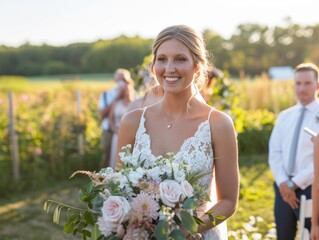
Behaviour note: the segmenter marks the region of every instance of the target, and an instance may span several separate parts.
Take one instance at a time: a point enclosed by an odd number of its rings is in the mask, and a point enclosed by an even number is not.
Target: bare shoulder
[[[127,110],[128,112],[142,107],[143,105],[144,100],[143,97],[141,97],[134,100],[134,101],[129,104]]]
[[[140,120],[141,117],[144,109],[140,108],[139,108],[132,110],[128,112],[122,117],[121,121],[121,125],[130,126],[128,127],[136,128],[138,127]]]
[[[120,124],[118,138],[118,146],[124,146],[128,144],[134,144],[136,132],[137,132],[141,116],[143,112],[143,109],[135,109],[125,114],[122,118]]]
[[[229,131],[233,132],[234,130],[234,126],[233,121],[229,115],[219,110],[215,109],[211,113],[209,121],[212,129],[215,132],[225,132]]]

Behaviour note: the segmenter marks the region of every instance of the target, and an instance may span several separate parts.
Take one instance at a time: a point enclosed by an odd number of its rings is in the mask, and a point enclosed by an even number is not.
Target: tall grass
[[[239,107],[248,110],[262,109],[266,109],[276,114],[282,110],[291,106],[295,104],[296,100],[294,93],[293,81],[274,81],[267,79],[258,79],[254,80],[246,80],[232,81],[236,89],[236,93],[239,97]]]

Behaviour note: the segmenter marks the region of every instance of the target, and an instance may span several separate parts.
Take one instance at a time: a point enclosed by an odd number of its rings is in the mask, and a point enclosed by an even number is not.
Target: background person
[[[119,95],[116,100],[112,103],[109,115],[109,119],[110,127],[112,134],[111,148],[110,155],[110,162],[109,166],[113,168],[114,170],[115,166],[117,157],[117,151],[118,131],[121,119],[123,116],[127,111],[127,109],[130,104],[134,100],[135,94],[134,85],[131,83],[128,84],[124,85],[124,87],[120,90]]]
[[[137,109],[126,114],[122,119],[119,131],[118,151],[128,144],[134,146],[132,151],[133,157],[140,158],[146,164],[152,166],[155,162],[157,156],[164,156],[169,152],[175,152],[174,162],[185,158],[191,166],[191,171],[206,171],[210,173],[201,179],[201,183],[207,186],[206,190],[212,201],[203,206],[199,216],[204,223],[205,227],[200,227],[199,232],[203,234],[204,239],[228,239],[225,219],[231,216],[235,211],[238,201],[239,183],[238,158],[236,136],[232,120],[225,114],[211,107],[195,96],[200,88],[205,82],[208,64],[205,47],[202,35],[190,27],[183,25],[179,25],[166,28],[158,35],[153,46],[153,55],[152,70],[164,92],[162,100],[144,109]],[[217,226],[213,226],[211,222],[203,212],[212,211],[217,215],[225,216],[224,220],[217,219]],[[213,190],[213,181],[216,177],[216,195]]]
[[[130,83],[134,83],[128,70],[122,68],[118,68],[114,74],[114,81],[116,82],[116,86],[114,88],[104,92],[100,94],[98,107],[100,115],[102,120],[101,124],[102,132],[102,138],[101,142],[102,146],[102,154],[100,163],[100,167],[109,167],[109,160],[111,147],[112,133],[109,122],[109,113],[113,102],[118,96],[120,90],[124,85]]]
[[[275,204],[274,208],[277,233],[278,240],[291,240],[295,239],[297,228],[297,221],[299,218],[299,206],[300,196],[304,194],[307,198],[311,198],[311,186],[313,182],[313,148],[310,135],[303,131],[303,127],[309,127],[318,133],[319,127],[319,122],[316,116],[319,112],[319,102],[316,96],[318,87],[318,67],[311,63],[304,63],[296,66],[294,77],[295,93],[298,100],[296,105],[281,112],[278,116],[270,138],[269,147],[269,165],[275,181],[274,187],[275,191]],[[306,221],[306,226],[309,230],[311,226],[310,221]]]
[[[149,74],[149,80],[147,81],[148,83],[145,87],[145,92],[142,97],[140,97],[135,100],[128,106],[127,111],[130,111],[138,108],[142,108],[148,106],[149,106],[161,100],[163,96],[163,90],[156,80],[152,74]]]

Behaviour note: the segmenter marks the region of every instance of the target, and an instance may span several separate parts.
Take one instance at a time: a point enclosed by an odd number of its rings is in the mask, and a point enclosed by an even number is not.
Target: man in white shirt
[[[278,117],[270,138],[269,145],[269,162],[270,168],[275,180],[274,189],[275,187],[275,218],[278,240],[294,240],[297,229],[297,221],[299,217],[299,205],[300,197],[303,193],[307,198],[311,198],[311,188],[313,181],[313,144],[310,137],[302,128],[307,127],[319,133],[319,102],[317,98],[318,80],[318,75],[319,71],[316,65],[309,63],[304,63],[299,65],[295,69],[295,92],[298,102],[295,106],[289,108],[281,112]],[[310,230],[311,225],[310,220],[306,223],[306,227]]]
[[[102,154],[100,164],[101,168],[109,166],[111,145],[112,133],[108,119],[112,103],[116,100],[119,95],[119,92],[124,89],[124,85],[132,81],[131,76],[129,71],[125,69],[120,68],[115,71],[114,78],[116,85],[113,89],[111,89],[100,94],[99,100],[99,104],[98,106],[101,118],[102,118],[101,127],[103,131],[102,134]]]

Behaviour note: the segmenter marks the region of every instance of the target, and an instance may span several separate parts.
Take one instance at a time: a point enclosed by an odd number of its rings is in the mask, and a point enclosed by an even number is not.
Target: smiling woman
[[[229,116],[207,105],[199,96],[199,86],[206,80],[207,64],[206,48],[201,34],[192,28],[184,25],[177,25],[166,28],[158,34],[153,46],[153,53],[152,70],[164,92],[163,100],[148,107],[132,111],[125,115],[121,122],[119,132],[118,151],[120,152],[122,147],[131,144],[133,158],[138,158],[147,166],[155,166],[161,157],[166,157],[168,153],[175,153],[171,164],[176,164],[186,161],[189,168],[189,174],[196,172],[207,172],[199,185],[209,196],[211,200],[202,205],[196,216],[204,223],[196,231],[206,239],[227,239],[226,219],[234,213],[237,205],[239,179],[237,157],[237,145],[233,123]],[[209,212],[224,217],[223,219],[217,219],[213,220],[205,215]],[[214,188],[216,180],[216,189]]]

